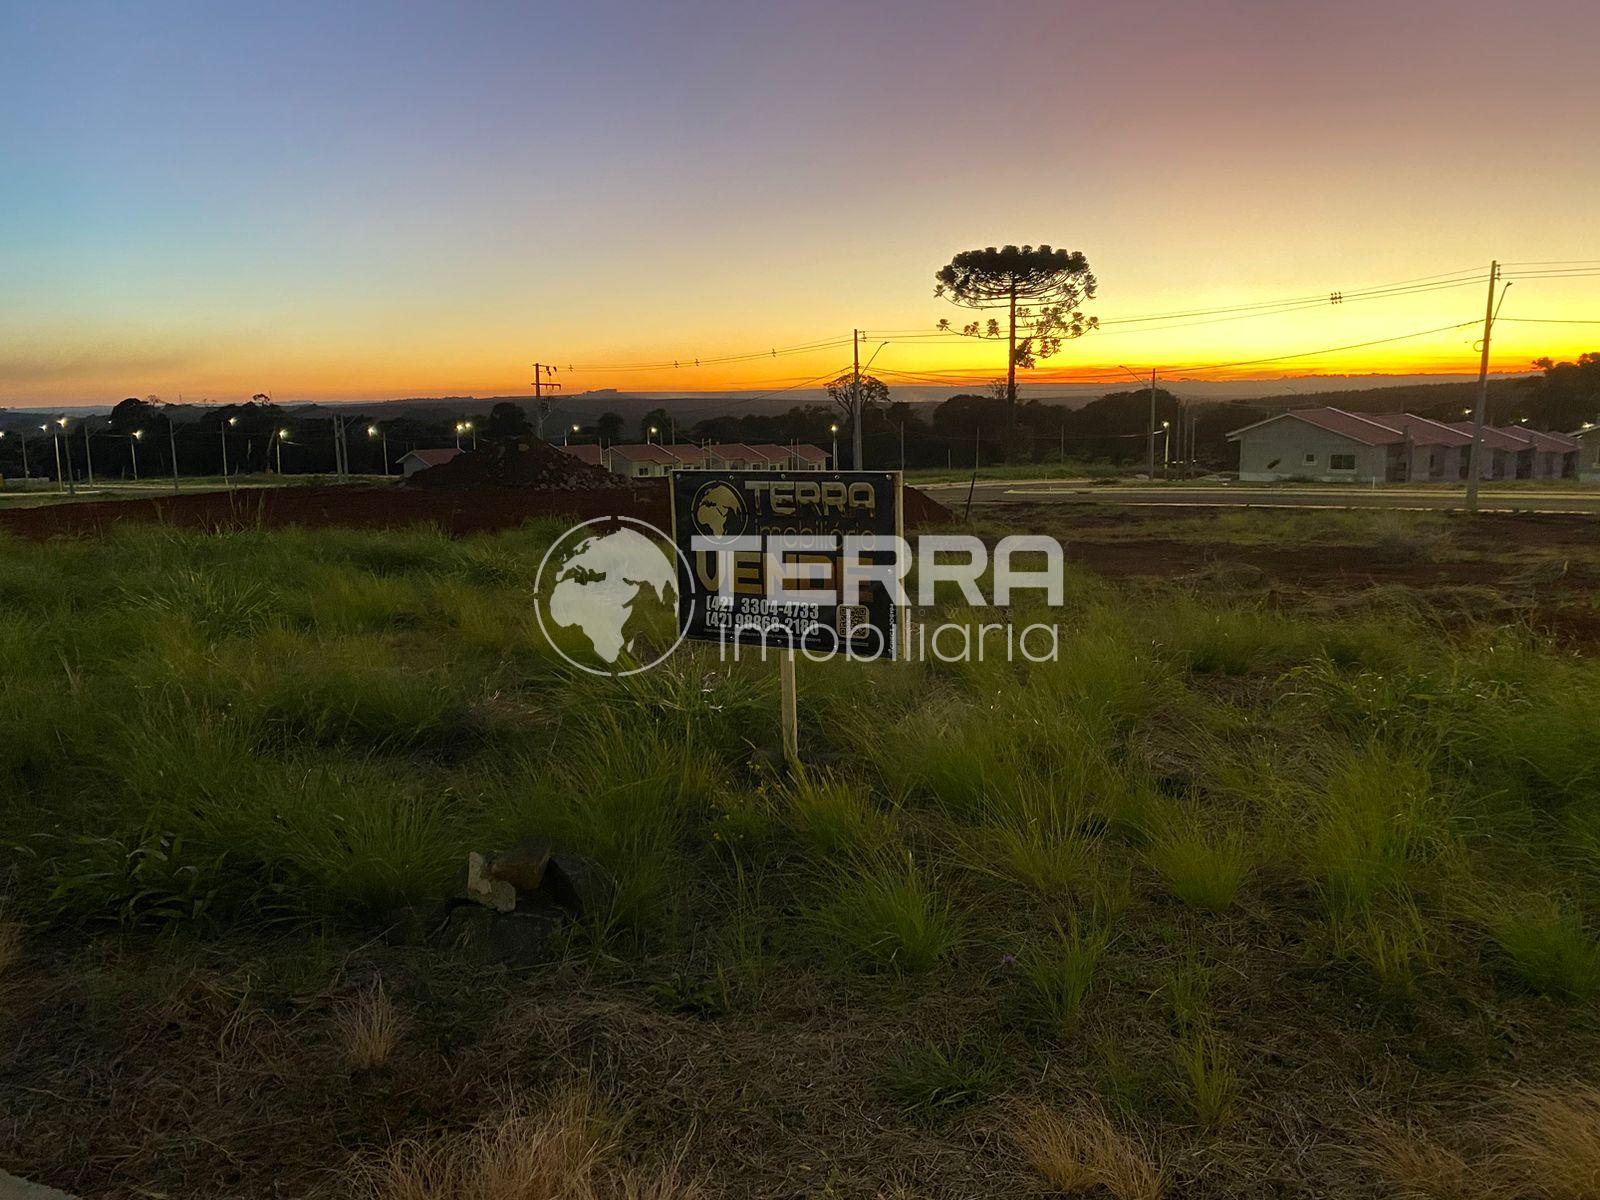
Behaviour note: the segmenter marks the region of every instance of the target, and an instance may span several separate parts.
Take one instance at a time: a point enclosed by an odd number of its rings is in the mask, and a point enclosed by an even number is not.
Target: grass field
[[[617,683],[573,672],[541,644],[529,602],[539,558],[564,521],[453,542],[431,531],[193,534],[136,526],[100,538],[0,545],[0,1167],[86,1195],[435,1197],[972,1196],[1539,1198],[1577,1200],[1600,1190],[1600,662],[1523,626],[1435,610],[1426,594],[1390,587],[1275,599],[1215,572],[1191,583],[1116,582],[1074,571],[1065,610],[1020,615],[1061,625],[1059,663],[800,665],[802,775],[776,772],[776,668],[683,649],[658,670]],[[536,833],[598,866],[602,898],[536,968],[511,972],[462,955],[384,942],[396,911],[444,896],[470,851],[500,848]],[[1281,531],[1299,544],[1435,545],[1448,528],[1435,517],[1303,512]],[[1223,542],[1254,547],[1271,515],[1230,518]]]

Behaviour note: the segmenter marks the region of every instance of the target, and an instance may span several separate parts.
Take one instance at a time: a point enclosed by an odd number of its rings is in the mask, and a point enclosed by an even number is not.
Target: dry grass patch
[[[1412,1128],[1386,1123],[1373,1123],[1366,1132],[1366,1139],[1356,1156],[1389,1185],[1394,1200],[1480,1200],[1488,1194],[1483,1172],[1467,1162],[1461,1155]]]
[[[334,1018],[335,1027],[341,1043],[345,1060],[354,1070],[367,1070],[385,1065],[396,1051],[405,1026],[405,1019],[379,981],[367,992],[342,1006]]]
[[[1516,1183],[1518,1193],[1544,1200],[1591,1200],[1600,1195],[1600,1087],[1573,1085],[1569,1087],[1528,1089],[1513,1094],[1511,1111],[1501,1138],[1500,1162],[1505,1175]]]
[[[578,1091],[537,1108],[514,1100],[505,1113],[470,1130],[426,1142],[413,1138],[396,1144],[380,1161],[356,1166],[351,1194],[361,1200],[696,1200],[704,1194],[698,1185],[684,1180],[677,1159],[651,1175],[607,1162],[617,1145],[597,1116],[589,1093]]]
[[[1014,1137],[1034,1169],[1058,1194],[1077,1195],[1102,1189],[1116,1200],[1159,1200],[1164,1192],[1163,1170],[1150,1150],[1140,1139],[1121,1133],[1099,1107],[1085,1107],[1069,1115],[1040,1107],[1024,1109]]]

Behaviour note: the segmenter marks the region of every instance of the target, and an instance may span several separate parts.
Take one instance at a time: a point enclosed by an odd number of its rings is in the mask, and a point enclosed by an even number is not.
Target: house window
[[[1329,461],[1330,469],[1337,471],[1354,471],[1356,467],[1356,456],[1352,454],[1332,454]]]
[[[1313,452],[1306,452],[1303,458],[1303,465],[1312,466],[1316,465],[1318,458],[1317,454]]]

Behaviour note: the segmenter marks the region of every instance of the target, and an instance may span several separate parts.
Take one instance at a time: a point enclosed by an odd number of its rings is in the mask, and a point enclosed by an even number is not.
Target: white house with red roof
[[[1292,480],[1381,482],[1406,480],[1409,472],[1410,456],[1406,432],[1377,418],[1364,417],[1331,407],[1287,411],[1228,433],[1227,439],[1240,445],[1240,481],[1261,482]]]

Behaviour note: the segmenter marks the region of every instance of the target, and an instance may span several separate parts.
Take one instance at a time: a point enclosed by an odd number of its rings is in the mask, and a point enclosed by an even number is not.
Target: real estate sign
[[[896,472],[681,470],[672,473],[673,540],[679,551],[678,586],[679,626],[687,638],[718,642],[730,648],[755,646],[868,659],[895,657],[900,649],[901,615],[893,582],[905,573],[900,474]]]

